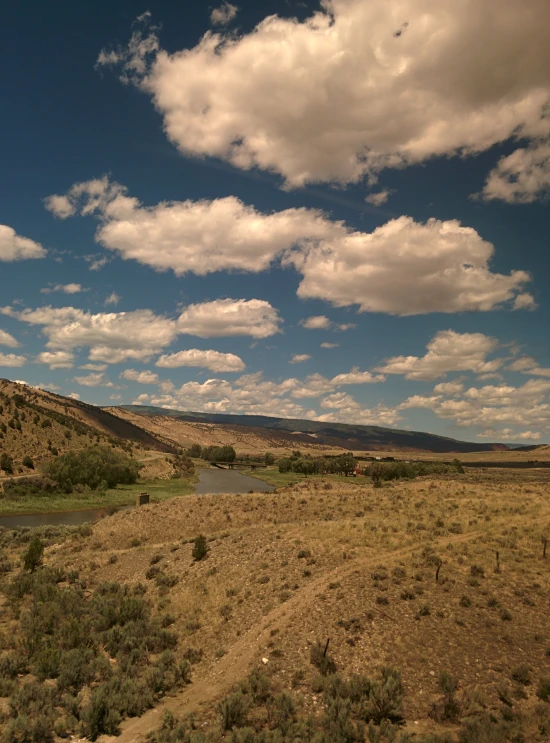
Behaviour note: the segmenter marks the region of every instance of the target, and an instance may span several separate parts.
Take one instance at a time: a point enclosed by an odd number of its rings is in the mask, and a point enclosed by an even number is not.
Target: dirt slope
[[[160,440],[176,442],[184,448],[196,442],[203,446],[228,444],[234,447],[238,454],[260,455],[268,451],[282,456],[294,450],[299,449],[312,454],[333,452],[340,453],[346,450],[338,446],[324,445],[316,442],[315,437],[270,429],[237,425],[197,422],[180,420],[168,415],[145,416],[119,407],[111,407],[104,410],[148,431]]]
[[[13,474],[29,474],[33,471],[22,464],[24,457],[29,456],[35,464],[70,450],[79,449],[97,443],[111,443],[122,439],[147,448],[170,452],[174,450],[174,445],[156,438],[149,432],[100,408],[24,385],[0,379],[0,454],[5,453],[13,458]],[[0,471],[0,479],[8,473]]]
[[[438,695],[437,676],[445,668],[458,677],[463,697],[482,687],[489,709],[500,709],[498,684],[509,683],[513,668],[527,662],[535,679],[550,672],[550,656],[546,655],[548,571],[541,559],[540,537],[550,528],[550,506],[547,499],[548,473],[522,475],[478,474],[394,484],[375,491],[370,484],[308,482],[270,494],[185,497],[119,514],[96,525],[88,546],[75,554],[71,546],[63,546],[49,558],[77,570],[93,585],[105,580],[142,583],[151,562],[179,580],[167,595],[158,594],[153,581],[146,581],[150,599],[166,601],[180,639],[178,652],[202,651],[202,660],[193,668],[192,683],[138,719],[124,721],[119,739],[120,743],[141,743],[167,708],[181,716],[194,712],[201,727],[217,726],[215,703],[256,666],[266,669],[277,689],[290,689],[302,695],[305,710],[314,710],[317,702],[311,686],[315,671],[309,663],[309,646],[316,640],[331,637],[331,651],[342,673],[372,673],[384,663],[401,668],[406,690],[405,719],[419,722],[423,730],[435,728],[428,714]],[[203,562],[193,563],[190,543],[200,531],[209,537],[210,554]],[[525,690],[527,700],[513,704],[530,708],[536,701],[536,681]],[[434,579],[434,558],[444,559],[438,583]],[[500,570],[494,571],[495,550],[499,550]]]

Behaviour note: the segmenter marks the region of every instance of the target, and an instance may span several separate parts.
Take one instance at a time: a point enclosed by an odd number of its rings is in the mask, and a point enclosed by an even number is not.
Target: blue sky
[[[491,0],[431,3],[427,0],[333,0],[322,5],[289,2],[204,4],[156,2],[153,6],[129,1],[88,5],[59,1],[53,8],[34,1],[5,11],[0,132],[3,189],[0,204],[0,375],[104,405],[138,402],[195,411],[251,413],[412,428],[474,441],[544,442],[550,439],[549,299],[547,294],[550,163],[550,54],[545,36],[550,10],[545,0],[534,0],[529,14],[514,0],[495,18]]]

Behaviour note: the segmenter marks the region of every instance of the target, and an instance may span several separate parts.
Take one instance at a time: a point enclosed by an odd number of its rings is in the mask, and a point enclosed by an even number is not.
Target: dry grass
[[[161,705],[177,712],[194,710],[207,727],[215,724],[215,701],[264,659],[277,689],[292,689],[302,695],[304,710],[315,709],[318,700],[311,687],[316,671],[309,663],[309,647],[317,640],[330,638],[331,652],[341,672],[373,674],[380,665],[390,664],[402,670],[406,692],[405,717],[418,723],[416,730],[440,729],[428,714],[440,695],[437,681],[440,670],[448,670],[459,679],[459,698],[465,710],[475,689],[483,689],[487,708],[500,710],[499,686],[504,682],[510,687],[515,711],[530,710],[536,702],[536,679],[550,674],[548,600],[550,555],[543,562],[541,537],[550,533],[549,477],[542,471],[526,474],[481,473],[389,484],[379,489],[350,482],[305,481],[269,494],[190,496],[122,513],[98,522],[88,540],[48,548],[46,562],[79,571],[91,589],[102,581],[147,582],[149,596],[174,616],[181,656],[192,649],[203,656],[194,669],[192,686]],[[158,722],[159,710],[123,724],[122,742],[135,741]],[[209,554],[204,561],[194,562],[191,555],[193,539],[201,532],[208,538]],[[533,682],[520,692],[512,673],[519,664],[528,664]],[[158,583],[157,568],[161,575],[174,576],[172,588]],[[435,578],[437,561],[442,560],[438,582]]]

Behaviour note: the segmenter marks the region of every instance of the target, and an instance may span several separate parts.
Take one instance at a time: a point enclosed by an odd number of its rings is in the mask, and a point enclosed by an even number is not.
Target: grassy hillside
[[[428,433],[354,424],[330,423],[298,419],[289,419],[263,416],[197,413],[146,406],[128,405],[120,408],[144,416],[169,416],[184,422],[206,423],[219,425],[260,428],[272,432],[299,434],[294,437],[295,442],[306,442],[355,450],[371,450],[392,449],[415,450],[444,453],[449,452],[491,451],[497,449],[507,450],[507,445],[495,443],[479,443],[465,442]]]

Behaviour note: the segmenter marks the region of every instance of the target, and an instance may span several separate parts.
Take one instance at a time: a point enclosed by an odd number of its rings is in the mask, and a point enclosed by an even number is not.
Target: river
[[[262,481],[233,470],[211,469],[200,469],[199,474],[199,480],[194,491],[198,495],[203,495],[225,493],[247,493],[252,490],[256,492],[270,492],[274,490],[273,486]],[[66,525],[75,526],[98,520],[105,513],[104,509],[73,511],[12,515],[0,517],[0,527],[10,528]],[[119,510],[130,508],[133,506],[122,506]]]

